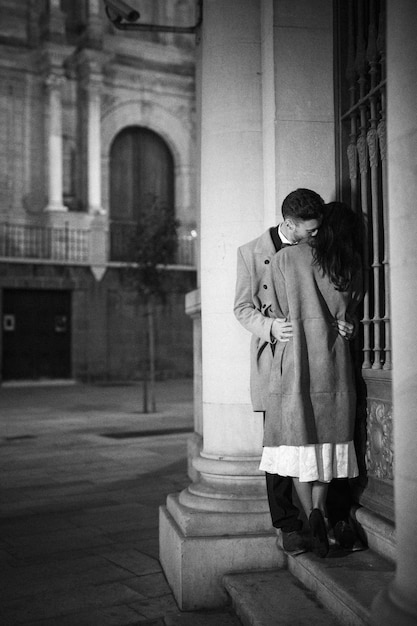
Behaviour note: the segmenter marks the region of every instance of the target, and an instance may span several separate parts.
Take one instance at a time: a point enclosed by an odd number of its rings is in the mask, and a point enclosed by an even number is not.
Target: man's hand
[[[354,336],[355,330],[355,324],[347,321],[341,320],[336,320],[334,324],[334,325],[338,332],[344,339],[348,341],[349,340]]]
[[[277,341],[284,342],[288,342],[293,335],[292,328],[292,324],[286,321],[286,318],[275,318],[272,324],[271,330],[271,334]]]

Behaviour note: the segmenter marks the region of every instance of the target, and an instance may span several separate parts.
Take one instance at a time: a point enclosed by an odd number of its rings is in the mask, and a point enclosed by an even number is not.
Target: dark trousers
[[[293,486],[293,482],[291,477],[283,477],[276,474],[265,473],[266,479],[267,493],[272,523],[275,528],[279,528],[286,532],[298,531],[302,529],[303,523],[299,516],[299,509],[293,502],[292,492]]]
[[[267,493],[272,523],[275,528],[279,528],[286,532],[298,531],[302,529],[303,523],[299,517],[300,513],[299,508],[293,503],[293,482],[291,477],[284,477],[274,474],[266,473],[266,479]],[[330,525],[333,526],[339,520],[347,520],[352,502],[350,487],[348,479],[335,479],[330,482],[326,503]]]

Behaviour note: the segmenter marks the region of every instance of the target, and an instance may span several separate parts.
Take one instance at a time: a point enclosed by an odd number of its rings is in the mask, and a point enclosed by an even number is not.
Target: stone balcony
[[[107,224],[104,218],[90,222],[82,227],[75,227],[67,221],[60,224],[40,224],[12,222],[0,222],[0,261],[64,264],[87,265],[105,265],[110,264],[125,265],[132,264],[134,257],[134,251],[129,243],[131,240],[132,224]],[[195,270],[196,262],[196,238],[181,227],[178,236],[178,251],[171,265],[176,268]]]

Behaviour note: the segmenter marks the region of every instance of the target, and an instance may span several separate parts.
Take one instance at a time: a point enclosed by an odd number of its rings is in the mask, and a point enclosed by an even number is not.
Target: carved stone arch
[[[156,103],[137,100],[129,100],[115,105],[105,111],[102,117],[102,140],[103,204],[107,214],[109,209],[108,186],[108,175],[110,148],[115,137],[123,129],[130,126],[141,126],[153,131],[162,137],[170,148],[174,159],[176,186],[176,212],[179,219],[184,222],[192,221],[190,217],[191,204],[190,200],[191,178],[193,167],[191,162],[192,146],[192,138],[189,126],[181,119],[162,106]]]

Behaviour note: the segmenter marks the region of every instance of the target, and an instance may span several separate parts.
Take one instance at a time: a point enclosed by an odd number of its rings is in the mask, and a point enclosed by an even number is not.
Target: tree
[[[131,243],[134,259],[134,264],[131,269],[131,273],[138,292],[142,296],[145,306],[145,318],[144,331],[145,355],[143,371],[143,413],[155,412],[156,408],[155,395],[155,306],[158,301],[164,302],[171,286],[169,274],[166,270],[166,266],[175,262],[176,253],[178,248],[178,240],[177,229],[179,225],[171,208],[160,202],[156,196],[149,194],[138,219]]]

